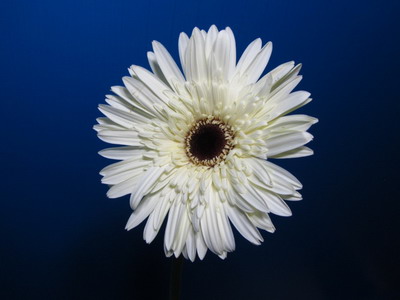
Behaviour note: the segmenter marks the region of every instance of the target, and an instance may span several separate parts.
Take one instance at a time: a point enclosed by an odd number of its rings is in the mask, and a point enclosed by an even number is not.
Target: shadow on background
[[[66,298],[75,299],[79,298],[94,299],[166,299],[168,295],[169,275],[169,262],[162,254],[162,245],[159,241],[148,247],[143,251],[142,244],[138,247],[131,235],[119,228],[110,228],[109,224],[104,223],[82,236],[80,241],[64,260],[69,261],[65,274]],[[136,241],[136,243],[144,243],[144,241]]]

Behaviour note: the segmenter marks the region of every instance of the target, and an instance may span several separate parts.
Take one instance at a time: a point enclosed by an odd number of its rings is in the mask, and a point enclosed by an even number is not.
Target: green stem
[[[173,257],[173,259],[171,265],[170,283],[169,298],[171,300],[178,300],[180,299],[181,287],[181,279],[182,275],[183,259],[184,261],[183,255],[181,255],[177,258]]]

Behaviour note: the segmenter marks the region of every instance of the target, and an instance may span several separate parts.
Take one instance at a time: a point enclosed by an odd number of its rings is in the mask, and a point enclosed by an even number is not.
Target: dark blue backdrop
[[[399,266],[399,195],[398,191],[399,109],[399,1],[319,1],[242,1],[238,0],[172,1],[2,1],[0,5],[1,164],[0,255],[0,299],[163,299],[167,296],[170,259],[163,257],[162,234],[149,246],[142,239],[143,226],[130,232],[123,229],[131,212],[127,198],[110,200],[105,197],[107,187],[100,184],[99,170],[111,162],[97,155],[97,151],[108,146],[97,139],[92,127],[100,113],[97,109],[111,85],[118,85],[132,63],[148,67],[145,57],[153,39],[160,40],[177,59],[177,38],[181,30],[190,33],[193,27],[207,28],[214,23],[220,28],[230,26],[236,35],[239,52],[256,37],[275,42],[269,69],[290,60],[303,63],[304,80],[299,88],[311,91],[314,101],[300,111],[319,118],[320,122],[313,129],[315,156],[278,162],[302,180],[304,201],[290,204],[294,214],[292,218],[272,217],[277,229],[275,234],[264,233],[265,243],[257,248],[237,235],[237,250],[224,261],[209,253],[203,262],[184,263],[183,299],[350,299],[389,299],[399,296],[396,277]]]

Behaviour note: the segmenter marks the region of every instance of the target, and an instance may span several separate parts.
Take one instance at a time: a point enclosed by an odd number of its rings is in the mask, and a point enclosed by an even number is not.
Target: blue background
[[[0,5],[1,167],[0,252],[0,299],[166,299],[171,259],[164,258],[161,233],[150,246],[142,240],[143,226],[129,232],[123,229],[131,212],[128,199],[106,199],[107,187],[100,184],[99,170],[110,162],[97,154],[106,144],[97,139],[92,127],[100,113],[97,108],[112,85],[119,85],[131,63],[148,67],[146,56],[153,39],[161,41],[177,59],[177,35],[182,31],[190,33],[194,26],[207,29],[214,22],[219,28],[230,26],[236,35],[239,53],[255,38],[274,41],[274,51],[268,70],[291,59],[303,64],[301,89],[311,91],[314,101],[300,111],[319,118],[320,122],[311,129],[316,138],[310,145],[315,151],[315,156],[278,162],[297,176],[304,185],[302,202],[289,203],[294,214],[291,218],[271,216],[278,230],[273,234],[263,233],[265,241],[260,247],[253,246],[237,234],[237,250],[224,261],[209,252],[204,261],[184,262],[183,299],[390,299],[400,296],[398,285],[399,255],[399,160],[399,38],[400,34],[399,1],[251,1],[181,1],[2,1]]]

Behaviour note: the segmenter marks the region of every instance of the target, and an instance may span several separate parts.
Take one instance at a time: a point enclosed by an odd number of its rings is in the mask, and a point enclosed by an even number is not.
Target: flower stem
[[[169,298],[171,300],[180,300],[181,284],[182,271],[183,263],[183,255],[181,255],[177,258],[173,257],[173,259],[171,265],[170,283]]]

